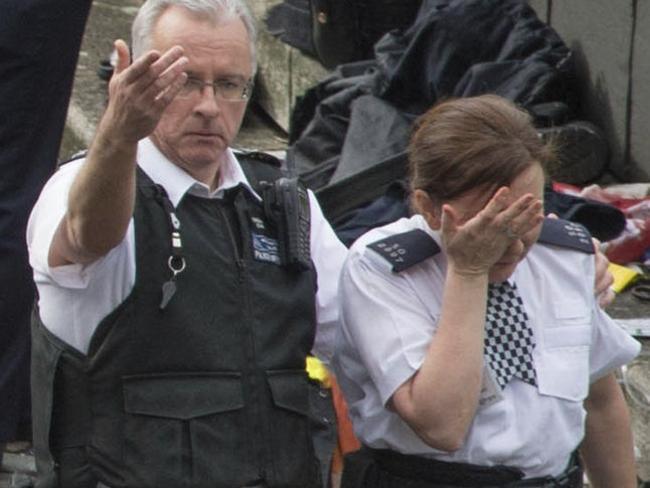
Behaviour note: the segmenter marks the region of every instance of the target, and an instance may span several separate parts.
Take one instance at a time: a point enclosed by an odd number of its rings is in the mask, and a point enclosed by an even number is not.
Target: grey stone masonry
[[[610,147],[609,170],[620,180],[626,182],[650,181],[650,140],[647,131],[650,121],[650,90],[648,83],[650,72],[650,60],[647,55],[647,48],[650,37],[650,6],[647,1],[627,0],[528,0],[541,18],[549,23],[575,52],[578,84],[581,88],[581,104],[586,118],[604,130]]]

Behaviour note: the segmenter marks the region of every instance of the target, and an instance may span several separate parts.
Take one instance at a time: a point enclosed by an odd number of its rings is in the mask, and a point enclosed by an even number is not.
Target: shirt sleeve
[[[134,241],[133,222],[129,225],[126,238],[105,256],[89,265],[72,265],[49,267],[48,254],[54,234],[66,212],[69,189],[83,161],[69,162],[55,173],[44,188],[30,216],[26,235],[30,258],[39,295],[39,312],[44,325],[55,335],[82,353],[86,353],[97,323],[125,299],[133,286],[135,275]]]
[[[94,275],[102,269],[106,256],[90,264],[72,264],[54,267],[50,267],[48,259],[49,252],[55,233],[67,211],[67,205],[70,188],[84,160],[79,160],[67,164],[54,174],[44,187],[31,213],[28,223],[26,237],[29,254],[30,264],[34,271],[34,278],[37,283],[48,282],[63,288],[76,289],[85,289]],[[118,265],[122,261],[127,265],[128,256],[127,245],[123,242],[109,253],[111,257],[111,267]],[[132,223],[128,233],[132,234]]]
[[[72,288],[84,288],[87,283],[87,276],[82,265],[74,264],[53,268],[49,266],[48,259],[49,250],[55,233],[67,210],[67,203],[70,187],[81,165],[81,161],[68,163],[54,174],[44,187],[30,215],[27,228],[27,243],[29,251],[30,263],[34,271],[36,281],[47,279],[63,287]]]
[[[410,378],[421,366],[432,337],[437,320],[423,302],[414,283],[411,270],[397,274],[391,272],[389,263],[369,249],[365,249],[365,254],[351,254],[344,267],[340,283],[342,324],[342,336],[356,351],[379,393],[381,401],[385,405],[398,387]],[[436,302],[436,298],[432,295],[431,302]]]
[[[600,307],[596,306],[592,314],[594,322],[590,360],[590,379],[592,383],[622,366],[628,363],[638,355],[641,347],[640,343],[603,311]]]
[[[333,353],[334,342],[339,322],[338,301],[338,282],[341,269],[348,249],[342,244],[325,218],[314,194],[309,190],[311,222],[310,252],[317,274],[316,312],[317,324],[316,336],[312,353],[328,365]]]

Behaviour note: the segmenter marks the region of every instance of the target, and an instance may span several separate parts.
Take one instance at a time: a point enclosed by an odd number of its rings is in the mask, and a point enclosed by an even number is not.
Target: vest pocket
[[[246,458],[244,442],[240,434],[245,428],[242,412],[244,405],[240,374],[236,373],[171,373],[130,376],[123,378],[124,409],[126,414],[124,441],[124,455],[129,485],[141,488],[159,488],[184,486],[190,483],[194,486],[236,486],[244,469],[241,465]]]
[[[288,486],[306,488],[318,485],[319,473],[318,462],[315,456],[314,452],[310,420],[309,387],[306,372],[302,370],[274,370],[267,372],[267,377],[272,396],[274,407],[271,420],[272,437],[275,448],[273,458],[276,480],[292,480]]]

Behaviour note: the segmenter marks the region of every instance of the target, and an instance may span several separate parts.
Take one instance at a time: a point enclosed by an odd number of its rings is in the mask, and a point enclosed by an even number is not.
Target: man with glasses
[[[229,147],[240,129],[256,68],[254,25],[248,10],[241,0],[147,0],[133,22],[133,64],[124,41],[116,41],[117,65],[109,86],[109,102],[86,158],[63,166],[47,184],[30,218],[28,241],[40,297],[37,323],[34,329],[34,434],[40,487],[127,487],[148,488],[265,486],[307,488],[321,486],[310,435],[308,386],[304,360],[311,350],[327,361],[336,322],[336,282],[345,250],[322,215],[313,196],[261,160],[245,169]]]

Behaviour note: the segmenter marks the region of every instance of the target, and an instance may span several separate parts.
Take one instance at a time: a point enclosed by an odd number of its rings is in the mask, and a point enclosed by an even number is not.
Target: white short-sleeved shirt
[[[598,307],[593,293],[594,273],[594,255],[536,243],[511,277],[516,283],[532,326],[536,342],[533,355],[538,383],[537,388],[514,378],[504,388],[502,401],[479,407],[463,446],[455,452],[438,451],[425,444],[397,414],[384,408],[393,393],[420,368],[440,315],[446,266],[446,259],[443,252],[399,273],[391,272],[392,265],[366,245],[389,236],[415,229],[424,230],[440,244],[439,234],[431,230],[419,215],[370,231],[352,246],[340,280],[341,322],[333,365],[339,383],[346,397],[356,434],[365,445],[452,462],[463,462],[486,466],[504,464],[522,469],[527,477],[557,475],[565,469],[569,456],[577,447],[584,435],[585,412],[583,405],[590,383],[628,362],[638,353],[640,345]]]
[[[87,352],[91,337],[100,321],[126,298],[134,286],[135,276],[135,239],[132,219],[124,240],[105,256],[89,265],[69,265],[52,268],[48,264],[48,253],[55,231],[67,209],[67,200],[70,186],[85,160],[81,159],[64,165],[46,184],[31,214],[27,229],[27,240],[31,264],[38,289],[40,313],[45,326],[58,337],[82,353]],[[339,273],[347,251],[326,220],[313,194],[309,191],[311,216],[311,254],[317,273],[318,290],[316,296],[317,332],[313,352],[326,362],[331,356],[338,319],[337,287]],[[173,205],[177,206],[186,193],[209,198],[220,198],[226,189],[234,187],[241,183],[250,186],[234,154],[229,149],[220,170],[220,184],[214,192],[169,161],[149,139],[143,139],[138,146],[138,164],[152,180],[165,188]]]

